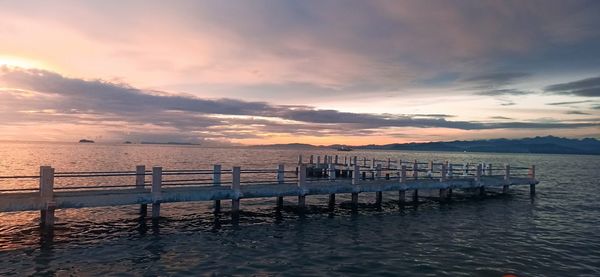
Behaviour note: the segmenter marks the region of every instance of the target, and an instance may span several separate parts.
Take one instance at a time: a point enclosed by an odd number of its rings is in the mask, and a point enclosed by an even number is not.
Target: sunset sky
[[[514,138],[547,135],[600,138],[600,1],[441,1],[107,1],[16,1],[0,1],[0,140],[71,141],[87,138],[102,142],[142,141],[262,144],[296,142],[318,144],[363,144],[509,137]]]

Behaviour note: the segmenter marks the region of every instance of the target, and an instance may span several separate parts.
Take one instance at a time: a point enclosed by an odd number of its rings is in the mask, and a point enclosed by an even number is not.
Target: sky
[[[459,0],[369,1],[273,1],[18,1],[0,0],[0,140],[71,141],[87,138],[102,142],[143,141],[166,142],[199,142],[208,145],[298,143],[352,145],[526,137],[551,135],[576,138],[600,136],[600,1],[571,0],[463,1]]]

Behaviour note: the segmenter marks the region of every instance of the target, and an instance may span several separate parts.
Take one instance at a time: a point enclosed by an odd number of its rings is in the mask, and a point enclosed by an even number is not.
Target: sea
[[[338,195],[335,210],[327,210],[327,196],[307,196],[308,211],[298,212],[295,197],[286,198],[283,210],[275,209],[275,199],[242,199],[240,216],[236,220],[228,213],[230,201],[223,201],[223,213],[213,214],[211,202],[161,204],[161,219],[140,218],[137,205],[113,207],[57,210],[55,230],[50,234],[39,227],[39,211],[0,213],[0,276],[188,276],[212,275],[297,276],[502,276],[507,273],[522,276],[600,276],[600,156],[567,155],[389,151],[361,150],[341,152],[330,149],[209,148],[200,146],[170,145],[45,143],[1,142],[0,147],[0,175],[37,175],[41,165],[52,165],[57,172],[80,171],[133,171],[136,165],[161,166],[165,169],[211,169],[214,164],[222,164],[224,169],[237,165],[246,168],[276,168],[281,162],[291,169],[297,162],[298,156],[325,155],[372,157],[383,160],[392,159],[449,161],[453,163],[477,162],[524,167],[535,164],[538,183],[535,197],[530,197],[528,186],[514,187],[506,194],[492,192],[483,198],[457,192],[454,200],[446,204],[424,197],[419,205],[399,207],[396,192],[385,193],[382,207],[374,206],[375,194],[361,193],[359,209],[353,211],[348,205],[349,195]],[[0,189],[37,187],[36,180],[1,180]],[[86,185],[66,181],[55,186]]]

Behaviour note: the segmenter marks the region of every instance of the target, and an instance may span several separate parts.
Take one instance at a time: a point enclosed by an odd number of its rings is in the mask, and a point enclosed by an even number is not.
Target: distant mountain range
[[[517,139],[497,139],[466,141],[457,141],[439,142],[395,144],[375,145],[353,146],[352,149],[398,150],[429,151],[479,152],[516,153],[535,153],[558,154],[579,154],[600,155],[600,140],[592,138],[578,139],[572,139],[549,136],[540,137]],[[294,148],[299,149],[322,148],[330,148],[337,149],[342,145],[316,146],[308,144],[292,143],[294,144],[284,144],[262,145],[255,147],[268,148]]]

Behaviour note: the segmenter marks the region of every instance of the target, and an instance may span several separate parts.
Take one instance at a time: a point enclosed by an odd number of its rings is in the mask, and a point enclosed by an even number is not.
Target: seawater
[[[276,167],[281,161],[291,168],[297,161],[297,155],[342,155],[413,160],[449,160],[456,163],[485,161],[495,164],[509,163],[515,166],[537,165],[537,196],[531,200],[527,186],[513,188],[509,195],[493,194],[485,198],[459,198],[449,204],[427,201],[417,207],[397,208],[397,193],[385,193],[383,208],[373,207],[375,195],[366,193],[360,195],[361,206],[356,214],[342,203],[349,200],[348,195],[337,195],[338,205],[333,212],[328,211],[326,197],[308,196],[309,211],[303,215],[296,212],[294,197],[286,198],[286,206],[282,212],[275,211],[275,199],[242,200],[242,214],[237,222],[226,213],[213,215],[210,202],[162,204],[161,220],[139,219],[137,206],[58,210],[56,227],[53,236],[42,236],[38,223],[39,212],[0,213],[0,276],[44,275],[100,275],[105,276],[170,275],[343,275],[440,276],[500,276],[508,272],[523,276],[600,276],[600,156],[473,153],[373,151],[340,152],[325,150],[272,150],[249,148],[208,148],[188,146],[33,143],[0,143],[0,175],[36,175],[40,165],[51,165],[59,171],[132,170],[139,164],[177,169],[211,168],[213,163],[222,163],[224,168],[236,165],[251,168]],[[0,182],[0,188],[36,187],[36,180],[28,182]],[[229,201],[223,201],[225,212]]]

